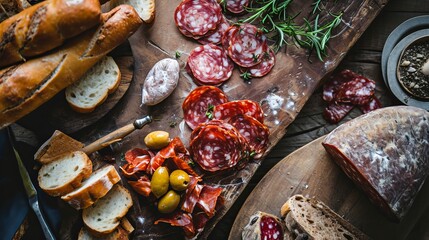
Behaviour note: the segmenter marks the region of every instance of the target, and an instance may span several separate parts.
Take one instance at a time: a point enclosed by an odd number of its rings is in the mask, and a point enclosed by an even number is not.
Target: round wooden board
[[[250,217],[258,210],[280,216],[280,208],[290,197],[296,194],[301,194],[308,197],[315,197],[322,201],[344,218],[374,239],[405,239],[429,206],[429,183],[423,186],[412,207],[405,218],[400,224],[389,222],[357,187],[347,177],[330,157],[321,144],[325,137],[321,137],[290,154],[269,171],[254,189],[241,208],[230,231],[229,240],[241,239],[242,230],[248,222]]]
[[[127,91],[133,78],[133,56],[114,56],[114,59],[118,66],[121,72],[121,82],[117,90],[113,93],[109,95],[107,99],[92,112],[88,113],[79,113],[71,109],[67,102],[63,91],[56,95],[55,97],[27,116],[19,121],[20,124],[29,129],[34,131],[40,135],[50,135],[54,130],[59,130],[67,134],[71,134],[76,132],[95,123],[104,116],[117,104]]]

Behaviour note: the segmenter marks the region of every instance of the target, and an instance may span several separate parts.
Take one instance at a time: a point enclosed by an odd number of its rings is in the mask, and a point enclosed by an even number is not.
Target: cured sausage
[[[362,77],[356,77],[352,79],[352,80],[342,84],[340,88],[336,94],[335,99],[336,101],[344,103],[350,103],[356,105],[363,105],[368,103],[372,98],[374,94],[375,90],[375,83],[374,81],[361,76]]]
[[[366,193],[372,202],[385,212],[387,216],[397,221],[401,220],[410,208],[418,192],[422,186],[429,172],[429,113],[420,108],[405,106],[382,108],[361,116],[341,125],[329,134],[322,143],[325,148],[333,157],[336,162],[353,182]]]
[[[237,100],[218,105],[214,107],[213,113],[213,117],[216,119],[228,121],[231,118],[237,115],[247,115],[253,117],[261,123],[263,123],[264,119],[264,114],[261,107],[258,103],[251,100]]]
[[[187,96],[182,105],[182,109],[184,114],[184,119],[187,124],[191,129],[195,129],[199,124],[207,122],[211,119],[206,115],[211,115],[211,111],[214,106],[228,102],[228,98],[219,88],[211,86],[200,86],[195,89]]]
[[[249,4],[250,1],[248,0],[226,0],[226,8],[229,12],[234,13],[236,14],[243,13],[245,9]]]
[[[212,85],[216,86],[221,84],[230,78],[232,74],[234,66],[233,62],[229,59],[225,51],[221,48],[213,44],[205,44],[207,45],[200,46],[191,51],[190,55],[187,61],[187,69],[189,74],[193,77],[197,84],[202,85]]]
[[[261,123],[256,119],[250,116],[244,115],[237,115],[229,120],[229,123],[237,129],[241,136],[245,138],[249,146],[250,156],[255,159],[259,159],[264,153],[267,149],[269,144],[269,129],[265,125]]]
[[[241,136],[236,135],[233,131],[227,130],[219,126],[213,125],[208,125],[201,129],[199,133],[190,143],[190,153],[194,161],[199,164],[200,167],[206,171],[210,172],[214,172],[231,168],[237,165],[240,160],[247,158],[247,152],[240,139]]]
[[[324,118],[331,123],[337,123],[341,121],[354,107],[352,104],[342,103],[331,102],[325,109],[323,113]]]
[[[218,26],[214,32],[203,37],[198,39],[198,43],[199,42],[202,44],[207,44],[211,43],[216,45],[220,44],[223,36],[227,30],[228,28],[229,30],[230,25],[227,19],[223,16],[222,17],[221,21]]]
[[[178,28],[181,33],[188,37],[192,37],[197,39],[202,37],[211,30],[215,30],[220,22],[222,18],[222,10],[220,6],[217,2],[209,0],[183,0],[175,10],[174,18]]]
[[[268,74],[274,66],[275,64],[275,55],[274,51],[270,48],[269,48],[268,52],[264,53],[263,56],[262,61],[258,64],[252,67],[246,68],[240,68],[240,71],[244,73],[249,73],[250,77],[262,77]]]
[[[284,234],[287,234],[285,223],[279,218],[271,214],[259,211],[250,217],[248,224],[244,228],[242,234],[242,239],[255,240],[275,240],[292,239],[296,239],[294,238],[285,238]],[[295,238],[297,239],[305,239],[303,236],[302,238]]]
[[[250,24],[244,24],[239,26],[239,30],[232,34],[230,41],[230,45],[228,48],[228,54],[233,61],[238,65],[242,67],[251,67],[256,65],[261,62],[265,52],[267,52],[268,48],[267,39],[263,32],[255,26]]]
[[[239,27],[236,25],[232,25],[234,26],[231,26],[227,29],[222,37],[221,42],[222,46],[226,51],[229,48],[230,44],[231,37],[235,34],[235,32],[239,30]]]

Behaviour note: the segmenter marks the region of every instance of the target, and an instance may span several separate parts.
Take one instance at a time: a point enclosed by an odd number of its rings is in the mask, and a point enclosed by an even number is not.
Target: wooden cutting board
[[[374,239],[405,239],[422,216],[429,208],[429,184],[425,184],[404,220],[399,224],[390,222],[368,199],[353,183],[334,162],[321,144],[325,137],[321,137],[290,154],[269,171],[253,190],[241,208],[230,231],[229,240],[241,239],[241,232],[251,216],[258,210],[280,216],[280,208],[290,197],[296,194],[301,194],[308,197],[315,197],[322,201],[340,215]]]
[[[153,116],[155,121],[140,131],[134,132],[114,147],[117,164],[122,165],[121,154],[134,147],[145,147],[143,140],[146,134],[155,130],[164,130],[169,132],[171,137],[179,136],[187,146],[191,131],[184,122],[181,107],[183,101],[192,89],[196,86],[184,70],[187,57],[192,50],[200,44],[194,40],[183,36],[176,27],[173,18],[173,14],[180,1],[156,1],[156,16],[153,24],[144,26],[129,39],[135,60],[133,80],[128,91],[116,107],[104,118],[91,129],[80,137],[81,142],[89,143],[110,132],[148,114]],[[344,10],[343,21],[334,31],[327,51],[328,55],[322,63],[313,55],[309,58],[307,50],[290,45],[277,54],[276,64],[271,73],[262,79],[254,79],[249,83],[242,81],[239,71],[235,69],[232,78],[220,87],[228,96],[230,100],[241,99],[250,99],[260,103],[266,115],[265,122],[271,131],[269,152],[285,133],[287,127],[295,118],[307,100],[319,84],[322,78],[334,70],[341,60],[389,0],[368,0],[342,1],[328,0],[323,7],[333,14]],[[167,57],[174,57],[177,51],[181,53],[179,61],[182,68],[178,86],[171,96],[161,103],[153,107],[141,106],[141,89],[148,72],[157,61]],[[204,183],[221,186],[224,190],[222,195],[223,201],[216,214],[208,223],[199,239],[206,239],[217,222],[222,218],[245,187],[261,163],[261,161],[251,161],[242,169],[211,175],[207,173],[204,177]],[[147,201],[133,192],[134,205],[128,216],[136,229],[134,238],[169,239],[180,239],[181,234],[166,224],[153,225],[158,216],[152,207],[147,207]],[[301,12],[301,16],[306,16],[311,9],[312,0],[294,1],[290,11]],[[326,13],[318,21],[324,21],[329,17]],[[71,239],[77,234],[73,233],[64,238]],[[68,222],[62,228],[68,230]]]

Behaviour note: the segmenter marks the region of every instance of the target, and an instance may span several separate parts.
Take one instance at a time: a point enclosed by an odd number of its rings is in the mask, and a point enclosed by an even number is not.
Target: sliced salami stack
[[[228,102],[226,97],[222,91],[215,87],[209,86],[201,86],[192,91],[185,100],[182,106],[186,123],[193,129],[189,150],[192,158],[204,171],[213,172],[230,169],[247,160],[250,158],[257,159],[261,158],[267,149],[269,144],[269,130],[263,123],[263,112],[259,104],[250,100],[240,100]]]

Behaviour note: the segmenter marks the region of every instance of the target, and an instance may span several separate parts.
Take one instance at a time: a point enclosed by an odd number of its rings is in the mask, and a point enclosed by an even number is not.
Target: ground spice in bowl
[[[429,100],[429,37],[425,37],[419,39],[413,43],[408,46],[403,52],[398,63],[397,73],[399,82],[404,89],[409,93],[415,97],[422,99]]]

